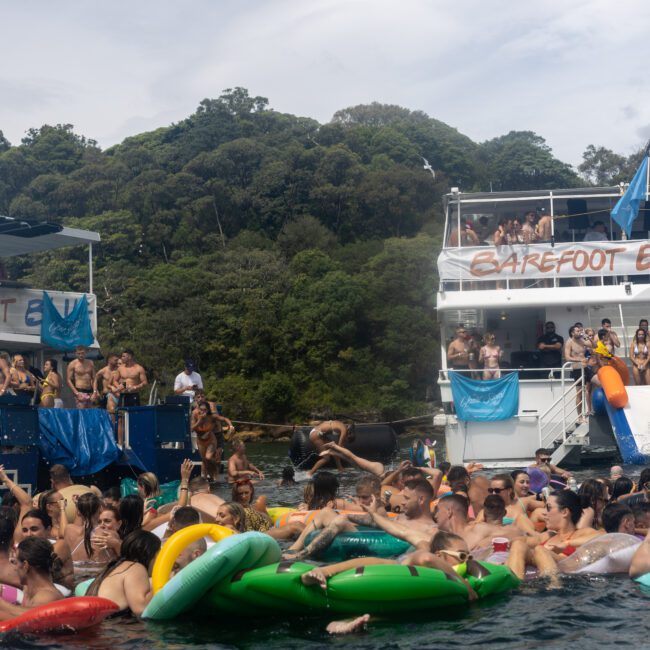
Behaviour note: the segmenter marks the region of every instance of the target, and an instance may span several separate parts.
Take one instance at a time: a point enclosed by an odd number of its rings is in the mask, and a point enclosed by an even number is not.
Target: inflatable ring
[[[73,597],[37,606],[7,621],[0,623],[0,633],[15,631],[23,633],[45,633],[57,631],[76,631],[88,628],[101,622],[109,615],[120,610],[117,604],[110,600],[98,597]]]
[[[234,534],[232,530],[216,524],[197,524],[181,529],[175,533],[166,541],[156,559],[152,573],[152,587],[155,594],[168,582],[175,560],[186,547],[199,539],[208,536],[216,542]]]
[[[386,558],[397,557],[412,548],[410,543],[389,534],[384,531],[365,527],[361,527],[357,531],[339,533],[328,547],[319,555],[318,560],[325,562],[338,562],[357,557],[373,557]],[[309,545],[320,531],[314,531],[305,537],[305,546]]]
[[[290,523],[297,521],[306,525],[312,522],[315,517],[320,511],[319,509],[315,510],[296,510],[287,512],[280,514],[275,522],[275,527],[283,527]],[[336,514],[351,515],[363,515],[368,514],[360,510],[335,510]],[[387,513],[388,518],[396,517],[398,513],[391,512]]]
[[[268,514],[271,518],[275,525],[280,517],[298,511],[294,508],[284,507],[270,507],[266,509]]]

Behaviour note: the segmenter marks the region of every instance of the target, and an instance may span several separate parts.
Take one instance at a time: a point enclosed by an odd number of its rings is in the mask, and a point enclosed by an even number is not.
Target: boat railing
[[[561,396],[551,404],[538,418],[539,445],[541,448],[550,446],[561,437],[564,443],[567,438],[567,432],[575,429],[583,415],[587,413],[586,404],[584,368],[581,368],[580,376],[577,380],[570,382],[566,379],[566,371],[571,369],[572,363],[567,361],[562,368],[561,379]],[[580,400],[576,399],[579,392]]]
[[[565,374],[564,368],[555,367],[541,367],[523,368],[517,367],[515,368],[501,368],[501,376],[514,372],[518,373],[520,381],[538,381],[542,380],[547,381],[553,380],[560,381],[560,376]],[[468,375],[473,379],[472,375],[482,375],[484,368],[470,369],[458,369],[448,368],[450,369],[439,369],[439,381],[449,381],[449,377],[450,373],[455,373]]]

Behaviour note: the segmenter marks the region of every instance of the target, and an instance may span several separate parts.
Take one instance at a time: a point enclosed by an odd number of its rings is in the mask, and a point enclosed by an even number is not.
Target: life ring
[[[266,509],[267,513],[271,518],[275,525],[281,516],[296,512],[297,512],[297,508],[281,507],[271,507]]]
[[[318,560],[328,562],[337,562],[358,557],[374,557],[387,558],[396,557],[408,551],[412,547],[409,543],[383,531],[371,528],[361,528],[355,532],[341,533],[336,536],[329,547],[319,555]],[[314,531],[305,538],[305,547],[309,544],[320,531]]]
[[[558,569],[563,573],[580,574],[584,573],[601,574],[615,574],[628,572],[634,554],[641,541],[635,536],[622,533],[608,533],[599,536],[583,544],[571,555],[558,562]]]
[[[422,611],[429,613],[439,608],[460,607],[468,604],[469,596],[466,585],[460,580],[450,579],[446,573],[436,569],[395,564],[372,565],[343,572],[329,579],[325,591],[317,585],[306,587],[301,582],[302,574],[313,569],[313,565],[300,562],[288,563],[282,562],[235,575],[231,580],[222,581],[210,590],[204,602],[215,611],[231,613],[241,616],[243,612],[251,611],[263,615],[289,614],[294,616],[313,615],[357,615],[366,613],[381,616]],[[480,567],[480,577],[467,576],[468,581],[481,597],[504,592],[517,587],[520,582],[507,567],[472,562]]]
[[[58,631],[78,631],[96,625],[102,621],[109,615],[119,610],[118,605],[110,600],[98,597],[72,597],[35,607],[24,613],[7,621],[0,623],[0,633],[15,631],[26,633],[44,633]]]
[[[189,545],[203,537],[209,536],[215,541],[219,541],[229,536],[233,535],[233,531],[225,527],[215,524],[197,524],[181,529],[175,533],[166,541],[156,559],[152,572],[152,586],[154,593],[158,592],[168,581],[175,561],[179,554]]]
[[[153,597],[143,613],[142,618],[153,620],[170,620],[191,609],[205,594],[212,586],[242,570],[251,569],[280,561],[281,551],[278,543],[268,535],[253,531],[227,537],[210,548],[202,555],[189,564],[168,581]]]

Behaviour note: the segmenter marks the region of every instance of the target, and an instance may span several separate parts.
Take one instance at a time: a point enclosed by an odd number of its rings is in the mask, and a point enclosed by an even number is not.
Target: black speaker
[[[646,201],[641,204],[641,208],[640,212],[643,217],[643,231],[650,231],[650,201]]]
[[[569,229],[582,230],[586,230],[589,226],[589,219],[587,214],[587,203],[585,199],[567,199],[567,206],[569,217]]]

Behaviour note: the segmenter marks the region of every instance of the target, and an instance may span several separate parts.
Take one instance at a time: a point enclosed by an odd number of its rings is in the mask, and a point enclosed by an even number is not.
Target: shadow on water
[[[251,650],[286,650],[296,648],[394,649],[416,650],[469,647],[504,650],[527,648],[586,650],[609,646],[642,648],[649,646],[647,617],[650,596],[626,577],[574,576],[563,578],[560,589],[549,589],[544,581],[536,580],[524,584],[517,593],[492,599],[455,612],[448,611],[397,619],[372,619],[367,632],[341,637],[330,637],[325,630],[329,618],[261,619],[253,612],[242,612],[243,617],[238,622],[197,605],[197,619],[158,623],[146,623],[133,619],[117,619],[104,622],[101,627],[80,634],[37,638],[15,636],[0,640],[0,648],[24,648],[120,650],[203,648],[213,650],[236,648]],[[250,459],[265,472],[267,478],[256,486],[256,494],[266,494],[270,505],[294,505],[300,501],[305,481],[292,487],[278,488],[276,484],[287,461],[287,444],[259,444],[247,444]],[[352,494],[358,472],[347,472],[341,476],[342,494]],[[599,469],[578,472],[578,479],[606,473]],[[215,490],[229,500],[229,488],[224,483]],[[630,468],[629,475],[637,475],[641,468]],[[402,449],[411,442],[403,439]]]

